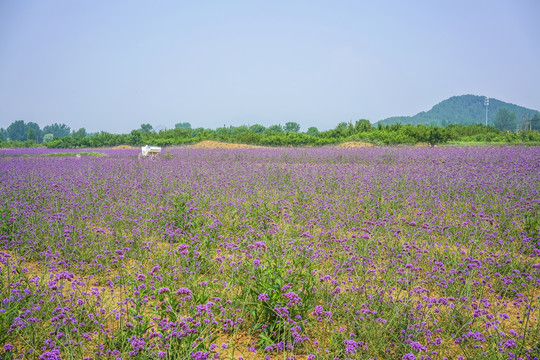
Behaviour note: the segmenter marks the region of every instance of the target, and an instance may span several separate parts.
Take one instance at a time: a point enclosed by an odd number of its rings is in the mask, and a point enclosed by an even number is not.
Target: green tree
[[[53,134],[52,134],[48,133],[50,134],[45,134],[43,137],[43,143],[47,143],[51,141],[53,141],[54,137]]]
[[[389,130],[394,131],[399,131],[402,127],[402,126],[401,122],[397,122],[392,124],[388,126]]]
[[[449,140],[449,136],[447,131],[443,128],[439,127],[430,127],[428,131],[427,132],[427,141],[431,146],[435,146],[435,145],[447,142]]]
[[[230,132],[230,129],[228,128],[224,125],[223,127],[216,128],[215,133],[217,137],[223,140],[227,139]]]
[[[192,133],[193,131],[192,129],[188,129],[179,127],[177,129],[176,127],[173,133],[173,137],[179,139],[184,139],[192,137]]]
[[[315,137],[319,137],[320,134],[318,129],[316,128],[318,127],[309,127],[306,133],[308,135]]]
[[[233,127],[235,126],[230,126],[230,133],[233,138],[237,137],[238,135],[247,133],[249,132],[249,128],[245,125],[240,125],[242,126]]]
[[[515,113],[512,112],[506,108],[500,108],[497,113],[494,122],[494,126],[499,129],[503,131],[505,130],[509,130],[513,131],[516,127],[516,117]]]
[[[540,113],[537,112],[531,120],[531,130],[535,130],[540,131]]]
[[[27,135],[31,128],[32,129],[34,130],[32,134],[31,135],[33,136],[28,135],[27,139],[36,141],[37,143],[41,143],[42,141],[43,136],[43,132],[38,124],[33,122],[29,122],[26,124],[27,130]]]
[[[352,124],[345,122],[340,122],[333,131],[334,138],[335,137],[339,137],[337,138],[345,137],[349,135],[351,135],[352,129]]]
[[[201,135],[202,138],[205,139],[213,139],[215,137],[216,131],[211,129],[204,129],[204,130]]]
[[[194,137],[201,136],[205,130],[204,128],[200,127],[198,128],[196,128],[191,131],[191,137]]]
[[[371,124],[369,120],[365,119],[361,119],[355,122],[355,132],[369,132],[371,129]]]
[[[257,124],[255,124],[249,127],[250,131],[252,131],[254,133],[263,133],[266,129],[263,125]]]
[[[523,131],[529,130],[532,126],[532,117],[523,114],[520,122],[520,130]]]
[[[133,145],[142,145],[142,138],[141,131],[139,130],[132,130],[130,134],[129,141],[130,144]]]
[[[153,129],[152,125],[148,124],[141,124],[141,125],[140,129],[142,133],[149,133],[153,131]]]
[[[175,124],[175,129],[181,128],[179,129],[184,129],[188,130],[191,129],[191,124],[188,122],[181,122],[183,123],[179,123]]]
[[[7,135],[10,140],[15,141],[25,141],[27,138],[27,129],[26,125],[23,120],[17,120],[8,126],[7,131]]]
[[[289,122],[285,123],[284,131],[286,132],[290,132],[297,133],[300,131],[300,126],[298,123],[294,122]]]
[[[266,133],[271,134],[282,133],[283,131],[283,129],[281,125],[270,125],[265,131]]]
[[[113,134],[103,131],[100,132],[100,133],[90,138],[90,146],[95,147],[115,146],[128,141],[129,139],[123,135],[117,135]]]
[[[6,141],[7,139],[7,133],[5,129],[4,128],[0,128],[0,141]]]
[[[85,128],[80,128],[79,130],[75,131],[72,132],[71,136],[75,139],[82,139],[86,138],[87,134]]]
[[[53,134],[53,136],[60,139],[61,138],[66,137],[70,135],[70,127],[64,124],[60,124],[54,123],[54,124],[46,126],[43,129],[43,133],[48,134],[48,133]]]
[[[35,142],[37,142],[36,136],[36,132],[34,128],[30,127],[27,127],[27,140]]]

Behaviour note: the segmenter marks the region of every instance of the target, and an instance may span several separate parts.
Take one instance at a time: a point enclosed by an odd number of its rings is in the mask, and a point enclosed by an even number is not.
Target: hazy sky
[[[84,127],[89,131],[129,132],[144,123],[172,128],[178,122],[190,122],[193,127],[213,128],[225,125],[260,124],[267,125],[297,121],[304,132],[310,125],[327,130],[342,122],[367,118],[373,122],[393,115],[414,115],[451,96],[466,94],[485,95],[534,109],[540,109],[540,0],[377,1],[144,1],[0,0],[0,128],[18,119],[35,122],[42,126],[56,122],[65,123],[73,129]]]

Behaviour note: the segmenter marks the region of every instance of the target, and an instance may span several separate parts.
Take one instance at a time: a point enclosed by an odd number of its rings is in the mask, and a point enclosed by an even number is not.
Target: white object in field
[[[141,147],[142,151],[141,155],[144,157],[148,156],[152,156],[152,157],[160,153],[161,151],[161,147],[158,147],[146,145],[146,146]]]

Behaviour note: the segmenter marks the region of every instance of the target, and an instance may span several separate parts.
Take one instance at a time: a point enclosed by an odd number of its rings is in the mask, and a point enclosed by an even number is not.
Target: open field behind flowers
[[[40,150],[7,150],[0,153],[0,358],[5,359],[355,359],[522,359],[540,357],[540,259],[539,209],[540,205],[540,147],[458,148],[365,148],[287,149],[173,149],[156,160],[137,159],[138,149],[99,150],[107,156],[40,156]]]

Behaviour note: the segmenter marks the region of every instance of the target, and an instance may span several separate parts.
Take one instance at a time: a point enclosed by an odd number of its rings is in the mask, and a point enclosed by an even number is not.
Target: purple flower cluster
[[[93,358],[156,358],[215,359],[235,353],[284,358],[307,354],[307,358],[391,358],[414,359],[504,358],[527,359],[537,356],[540,273],[540,147],[375,147],[359,149],[171,149],[172,158],[149,161],[137,159],[137,150],[103,150],[105,157],[21,157],[22,150],[0,151],[0,315],[6,319],[3,352],[17,358],[61,359],[86,351]],[[24,150],[34,155],[47,150]]]

